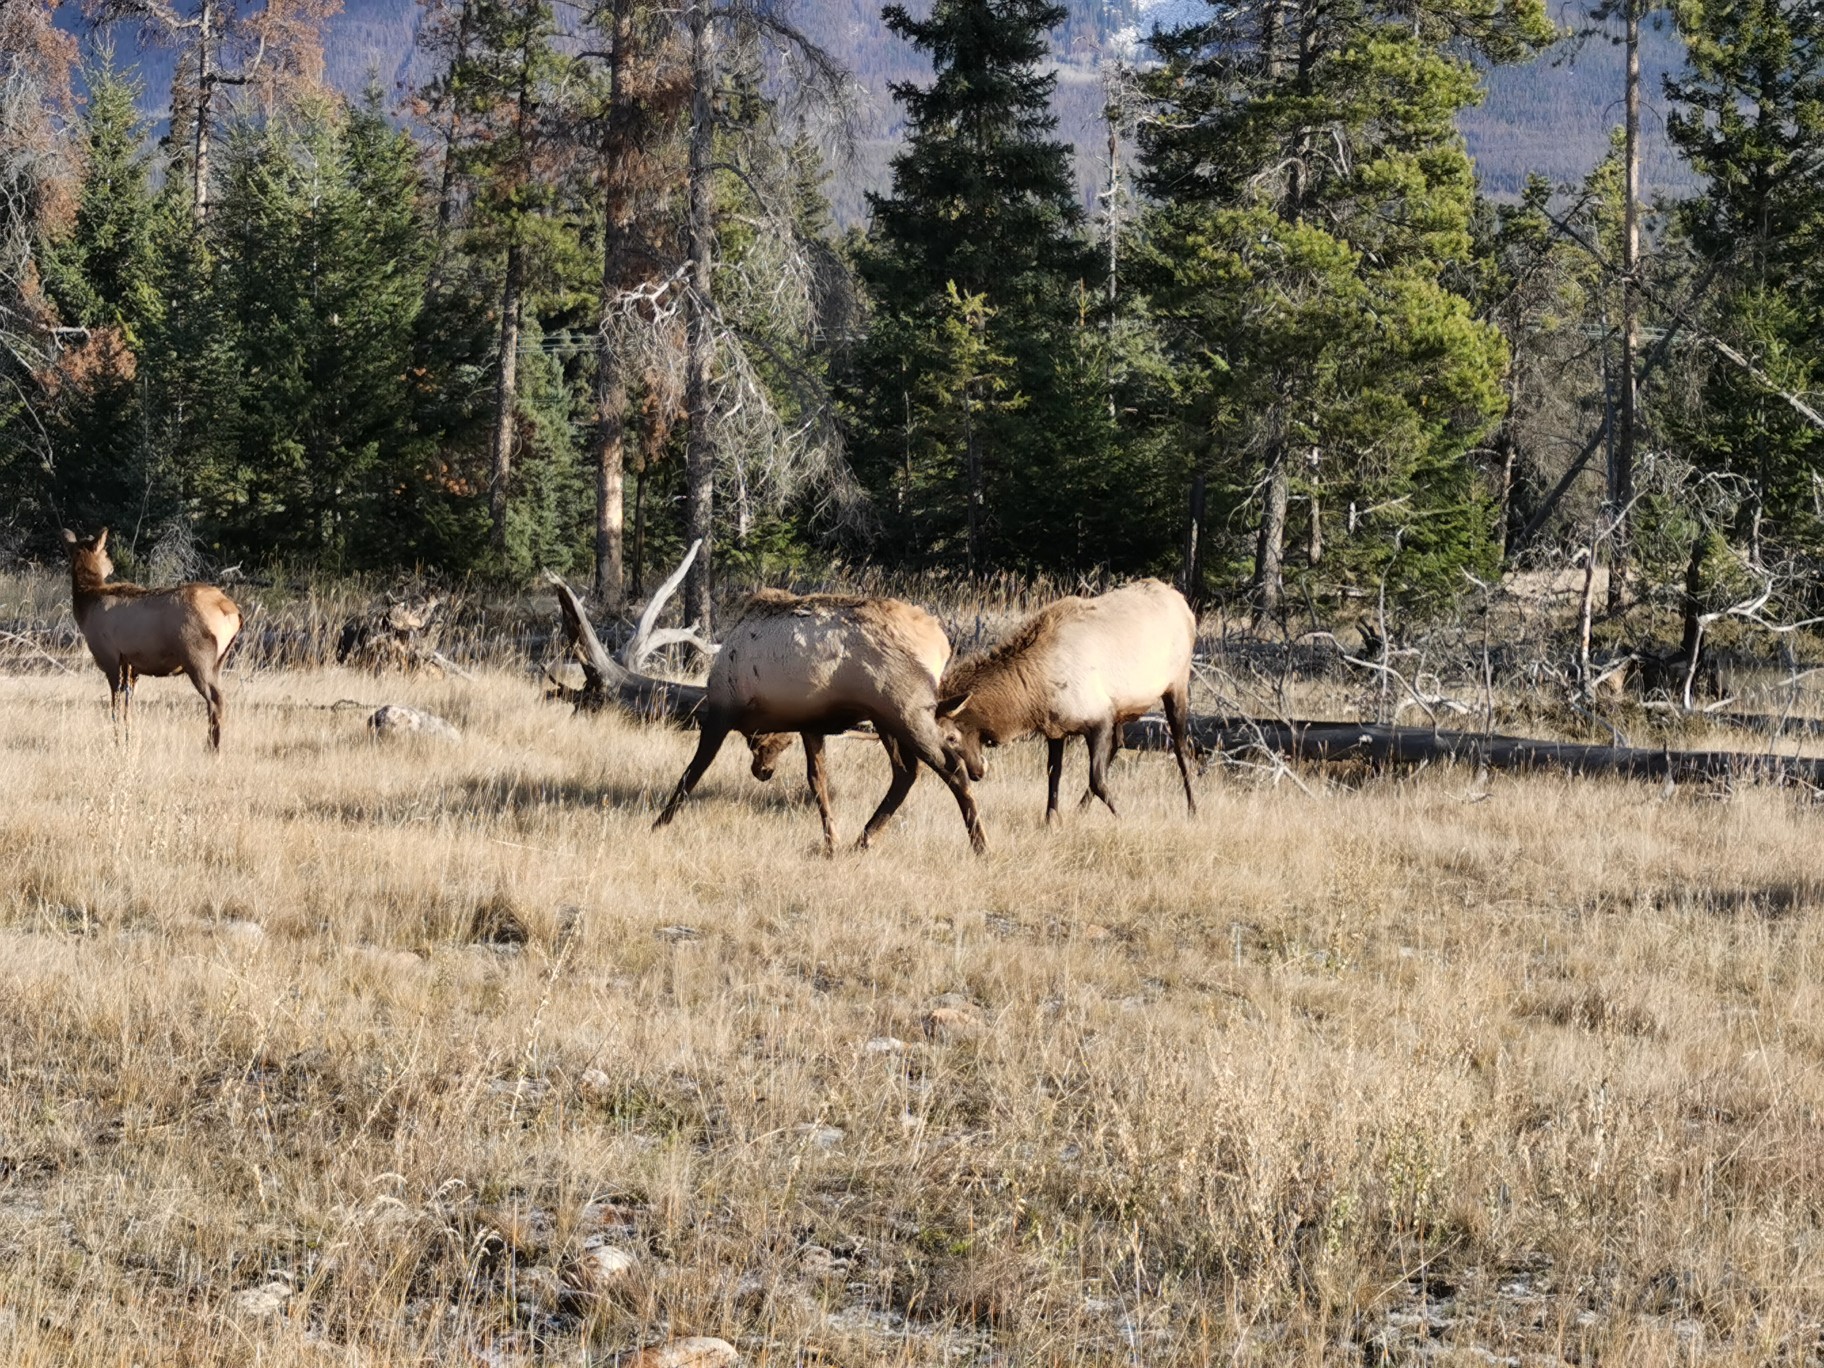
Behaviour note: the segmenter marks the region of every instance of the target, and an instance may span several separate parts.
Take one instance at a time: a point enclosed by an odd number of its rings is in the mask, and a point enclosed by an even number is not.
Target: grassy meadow
[[[718,1335],[756,1364],[1815,1363],[1824,1351],[1824,954],[1818,811],[1809,795],[1432,771],[1401,778],[1212,768],[1189,818],[1168,756],[1124,755],[1111,778],[1122,819],[1095,808],[1043,829],[1043,746],[1003,749],[978,793],[992,850],[972,859],[952,799],[928,774],[874,851],[824,860],[796,749],[764,787],[731,745],[669,831],[648,831],[694,737],[543,703],[533,676],[496,668],[465,682],[301,669],[232,669],[224,753],[206,753],[202,707],[182,680],[145,681],[129,741],[110,733],[102,676],[72,652],[71,671],[0,674],[0,1360],[11,1365],[341,1365],[601,1363],[678,1335]],[[852,839],[888,779],[876,745],[831,743],[839,833]],[[383,701],[428,707],[462,728],[460,742],[370,740],[364,717]]]

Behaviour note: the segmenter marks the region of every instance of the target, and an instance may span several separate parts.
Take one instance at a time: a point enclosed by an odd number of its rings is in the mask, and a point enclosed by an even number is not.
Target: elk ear
[[[99,551],[104,550],[110,530],[104,526],[96,536],[94,544],[94,550]]]
[[[972,693],[966,693],[959,695],[954,695],[940,701],[936,708],[936,716],[941,719],[953,718],[968,704],[972,697]]]
[[[80,540],[72,530],[65,528],[61,530],[62,539],[67,546],[74,546],[78,544]]]

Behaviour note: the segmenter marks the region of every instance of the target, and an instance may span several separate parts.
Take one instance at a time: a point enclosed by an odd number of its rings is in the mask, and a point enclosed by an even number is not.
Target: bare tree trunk
[[[595,441],[596,474],[595,597],[601,607],[618,609],[624,596],[625,412],[627,396],[620,357],[604,333],[596,388],[597,426]]]
[[[1200,472],[1193,477],[1190,494],[1189,516],[1185,548],[1182,589],[1187,599],[1194,604],[1199,604],[1202,578],[1201,555],[1201,537],[1206,507],[1207,481],[1204,473]]]
[[[457,177],[457,163],[455,148],[460,128],[454,92],[449,95],[450,105],[443,133],[443,156],[438,203],[437,224],[438,244],[441,249],[453,220]],[[472,0],[461,0],[455,50],[451,58],[451,67],[461,66],[467,60],[472,24]],[[440,284],[441,270],[439,265],[437,283]]]
[[[597,421],[593,453],[596,467],[595,596],[600,606],[618,609],[624,594],[623,546],[624,542],[625,436],[627,393],[625,366],[611,323],[615,300],[622,283],[628,219],[631,213],[625,169],[627,150],[623,135],[627,114],[624,76],[628,33],[626,0],[618,0],[614,9],[614,29],[609,61],[608,131],[606,153],[608,180],[605,209],[598,364],[595,393]]]
[[[689,423],[686,461],[685,540],[702,542],[702,552],[691,568],[684,590],[683,611],[686,620],[711,630],[711,606],[714,494],[714,451],[711,432],[711,243],[710,168],[713,133],[711,91],[712,73],[709,24],[709,0],[692,0],[690,19],[693,92],[688,184],[688,243],[692,284],[686,295],[687,346],[685,400]]]
[[[636,596],[644,593],[645,537],[645,511],[649,461],[643,460],[636,471],[635,480],[635,503],[632,560],[631,592]]]
[[[1321,503],[1318,495],[1314,493],[1310,496],[1309,507],[1309,524],[1306,556],[1308,566],[1315,567],[1321,563],[1324,552]]]
[[[1289,497],[1289,474],[1284,441],[1275,444],[1263,497],[1263,507],[1257,545],[1256,567],[1252,588],[1256,603],[1256,621],[1263,621],[1277,614],[1280,608],[1283,592],[1284,535]]]
[[[1693,540],[1685,577],[1683,611],[1683,631],[1679,656],[1684,664],[1681,698],[1686,711],[1693,707],[1693,688],[1703,654],[1704,623],[1702,611],[1703,570],[1706,557],[1707,540],[1701,532]]]
[[[502,299],[499,341],[499,360],[495,397],[495,421],[491,441],[489,504],[492,546],[498,551],[505,549],[509,483],[513,459],[518,355],[524,272],[523,248],[516,241],[508,250]]]
[[[212,53],[214,8],[214,0],[203,0],[198,15],[197,103],[193,146],[193,219],[199,226],[206,221],[208,207],[210,139],[213,98],[217,75]]]
[[[968,573],[973,577],[982,569],[981,531],[980,522],[983,502],[981,453],[974,417],[974,387],[972,383],[964,387],[964,428],[966,495],[966,548]]]
[[[1639,296],[1638,287],[1640,167],[1640,79],[1639,24],[1641,0],[1624,0],[1626,43],[1626,73],[1624,143],[1625,176],[1622,269],[1622,318],[1616,449],[1610,473],[1609,499],[1614,525],[1608,604],[1613,611],[1626,601],[1632,547],[1629,506],[1634,498],[1634,470],[1637,441],[1637,354],[1639,342]]]

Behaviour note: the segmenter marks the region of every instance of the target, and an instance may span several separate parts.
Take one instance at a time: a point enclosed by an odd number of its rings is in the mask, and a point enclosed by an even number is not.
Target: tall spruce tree
[[[89,95],[81,127],[82,175],[70,230],[45,246],[45,281],[65,324],[79,330],[57,397],[54,427],[58,457],[50,472],[53,503],[65,523],[87,526],[130,524],[156,497],[157,465],[141,404],[140,356],[149,327],[162,315],[164,304],[155,282],[155,210],[144,124],[137,111],[138,84],[104,61],[84,73]]]
[[[1064,468],[1072,458],[1108,442],[1105,407],[1093,385],[1083,385],[1084,281],[1101,279],[1095,254],[1084,235],[1067,145],[1055,139],[1046,35],[1067,13],[1049,0],[938,0],[925,20],[894,4],[883,11],[889,29],[931,56],[936,76],[927,88],[901,82],[892,89],[907,116],[906,148],[893,160],[891,193],[871,198],[873,221],[859,263],[872,299],[873,321],[852,380],[857,468],[873,489],[887,526],[887,552],[900,558],[958,566],[977,574],[999,564],[1055,565],[1083,550],[1060,526],[1057,496],[1089,497],[1071,487]],[[985,370],[971,360],[990,357],[997,362]]]
[[[1156,38],[1164,62],[1141,83],[1156,113],[1142,125],[1143,182],[1154,197],[1143,276],[1177,370],[1170,417],[1233,513],[1253,509],[1252,598],[1263,616],[1280,611],[1295,504],[1304,511],[1307,560],[1346,583],[1387,573],[1393,592],[1448,588],[1469,565],[1488,567],[1496,541],[1492,492],[1468,455],[1501,412],[1502,339],[1471,310],[1473,170],[1454,120],[1478,93],[1464,38],[1492,57],[1517,54],[1550,33],[1540,5],[1461,0],[1384,6],[1371,0],[1251,0],[1211,7],[1208,18]]]
[[[486,477],[491,547],[497,559],[508,558],[511,491],[521,424],[518,377],[528,297],[554,258],[574,249],[574,229],[556,212],[564,186],[559,164],[564,149],[558,91],[569,60],[558,50],[556,21],[550,0],[464,0],[458,25],[460,41],[448,46],[440,29],[435,35],[447,64],[423,89],[425,100],[444,124],[447,138],[445,187],[440,199],[440,221],[453,215],[456,198],[468,201],[462,246],[472,254],[490,256],[499,263],[495,297],[496,339]]]
[[[1819,513],[1815,470],[1824,456],[1824,434],[1778,393],[1815,394],[1824,386],[1824,10],[1806,0],[1687,0],[1674,9],[1687,51],[1687,70],[1666,85],[1676,107],[1667,120],[1672,139],[1702,178],[1702,191],[1686,208],[1685,225],[1697,256],[1720,273],[1707,323],[1760,371],[1759,377],[1718,353],[1708,356],[1702,383],[1702,401],[1685,434],[1703,466],[1746,481],[1750,490],[1732,537],[1754,562],[1766,565],[1795,554],[1824,558],[1824,519]]]
[[[241,131],[230,150],[226,185],[213,222],[222,255],[217,289],[238,320],[241,410],[236,434],[237,464],[250,476],[236,531],[250,546],[344,568],[390,562],[389,504],[409,480],[412,438],[405,425],[407,371],[429,255],[415,146],[405,133],[392,128],[372,94],[352,111],[321,103],[288,119]]]

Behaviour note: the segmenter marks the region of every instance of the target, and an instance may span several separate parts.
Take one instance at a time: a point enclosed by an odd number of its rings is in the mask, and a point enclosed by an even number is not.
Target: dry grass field
[[[1824,817],[1805,795],[1428,771],[1409,778],[1210,772],[1189,819],[1168,757],[1125,755],[1112,775],[1122,819],[1096,809],[1043,829],[1043,747],[1003,750],[979,792],[992,852],[972,859],[951,798],[928,774],[876,850],[825,861],[795,756],[763,787],[731,745],[671,830],[647,830],[693,738],[543,704],[529,675],[437,682],[308,670],[232,670],[224,754],[206,754],[201,706],[182,681],[147,681],[129,743],[110,735],[104,680],[85,663],[77,673],[0,676],[0,1356],[5,1365],[340,1365],[600,1363],[675,1335],[720,1335],[751,1364],[1795,1364],[1824,1356]],[[887,781],[876,746],[832,743],[838,818],[851,839]],[[459,743],[376,744],[363,729],[367,706],[425,705],[463,728]]]

